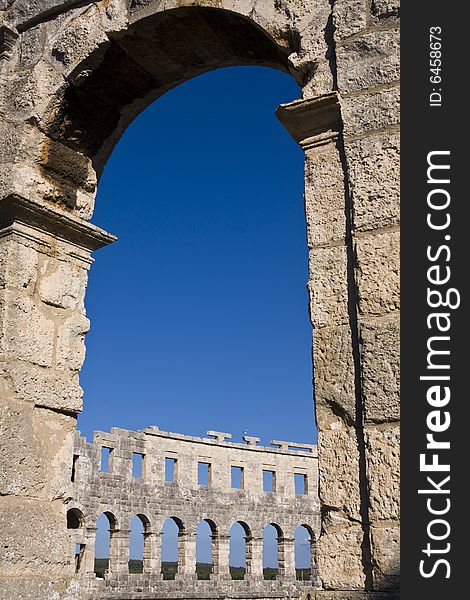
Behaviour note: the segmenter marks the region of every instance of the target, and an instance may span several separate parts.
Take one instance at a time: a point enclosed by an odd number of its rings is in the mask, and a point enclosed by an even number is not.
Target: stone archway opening
[[[251,544],[252,536],[250,527],[244,521],[237,521],[231,526],[229,534],[230,538],[229,547],[229,567],[231,579],[235,580],[244,579],[246,575],[250,572],[251,564]]]
[[[306,208],[312,264],[310,281],[315,338],[317,417],[321,428],[320,449],[323,532],[319,563],[325,589],[395,594],[398,584],[398,342],[398,240],[397,163],[398,6],[368,2],[355,8],[352,22],[349,3],[274,3],[220,3],[229,10],[190,7],[159,13],[163,6],[182,6],[183,2],[55,2],[51,11],[34,2],[6,2],[6,27],[2,26],[4,72],[12,81],[3,99],[7,144],[2,174],[2,251],[7,259],[1,276],[5,278],[5,395],[8,414],[3,436],[7,475],[0,495],[6,514],[1,537],[14,540],[17,548],[2,561],[2,587],[6,596],[16,597],[20,584],[31,597],[47,597],[53,582],[68,595],[70,580],[69,537],[60,500],[72,475],[72,450],[76,417],[83,407],[78,375],[83,359],[83,340],[89,326],[82,309],[91,252],[113,241],[113,237],[87,223],[92,213],[97,182],[114,144],[133,117],[165,91],[200,72],[231,64],[263,64],[290,71],[303,86],[303,100],[282,109],[285,124],[306,152]],[[32,545],[25,532],[34,531],[36,515],[41,513],[45,534]],[[58,541],[51,549],[46,542],[53,533]],[[45,579],[44,592],[37,590],[40,578]],[[386,484],[386,502],[382,502],[383,480]],[[334,528],[326,527],[340,513]],[[18,445],[13,430],[25,443]],[[259,552],[259,539],[251,545]]]
[[[177,517],[172,516],[167,518],[164,523],[162,529],[161,551],[162,563],[161,567],[164,580],[174,580],[184,565],[185,547],[185,527],[182,521]]]
[[[113,570],[116,557],[113,552],[113,535],[117,530],[117,520],[113,513],[106,511],[100,514],[96,522],[95,551],[94,570],[95,578],[104,579],[107,573]]]

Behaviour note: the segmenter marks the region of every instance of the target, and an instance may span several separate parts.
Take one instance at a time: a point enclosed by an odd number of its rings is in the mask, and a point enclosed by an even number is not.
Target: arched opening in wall
[[[262,551],[263,555],[263,578],[266,580],[272,580],[277,578],[280,569],[279,558],[279,546],[282,536],[282,532],[279,526],[271,523],[265,526],[262,533],[263,543],[263,547]]]
[[[162,529],[161,556],[161,571],[164,580],[174,580],[180,568],[180,561],[184,554],[185,530],[183,522],[178,517],[170,517],[165,520]]]
[[[75,573],[79,573],[82,569],[84,562],[86,547],[84,536],[84,514],[77,508],[72,508],[67,510],[66,517],[67,529],[69,530],[72,547],[73,557],[75,568]]]
[[[104,579],[106,574],[111,571],[114,565],[111,564],[110,553],[113,532],[116,530],[116,517],[111,513],[107,511],[100,514],[96,522],[95,553],[94,568],[95,578]]]
[[[240,580],[244,579],[250,567],[251,555],[249,555],[251,540],[251,531],[248,525],[241,521],[237,521],[230,527],[229,558],[229,566],[230,576],[232,580]]]
[[[129,548],[130,548],[128,565],[129,573],[145,573],[146,560],[145,559],[148,554],[148,548],[145,547],[148,545],[148,538],[145,533],[148,533],[150,524],[148,519],[145,515],[139,514],[133,517],[130,524],[130,533]]]
[[[84,517],[82,512],[76,508],[72,508],[67,511],[66,517],[67,523],[67,529],[79,529],[83,525],[83,521]]]
[[[295,529],[294,538],[295,565],[296,573],[296,578],[299,580],[316,580],[316,551],[315,536],[312,529],[306,525],[300,525]]]
[[[79,418],[79,429],[89,437],[95,429],[107,430],[112,426],[138,430],[154,423],[164,430],[201,435],[210,428],[234,433],[234,441],[247,431],[266,440],[275,438],[314,442],[310,327],[306,286],[308,262],[303,201],[303,153],[274,116],[277,105],[300,97],[300,87],[288,71],[286,48],[281,48],[262,30],[245,19],[222,10],[173,12],[132,26],[133,33],[113,42],[97,70],[70,95],[70,106],[79,111],[86,94],[104,93],[101,120],[90,114],[81,151],[91,153],[98,172],[135,111],[160,97],[137,117],[120,140],[102,174],[93,221],[118,235],[118,242],[99,252],[91,272],[86,304],[92,327],[87,339],[86,361],[80,380],[85,390],[85,410]],[[145,84],[158,86],[135,104],[114,111],[121,82],[129,100],[136,76],[129,71],[134,61],[147,72]],[[160,47],[170,29],[174,47],[166,65]],[[174,60],[185,61],[191,56],[198,66],[174,65]],[[168,77],[172,79],[164,89],[157,83]],[[178,43],[184,43],[184,52],[178,57]],[[130,320],[132,327],[115,327]],[[295,411],[286,398],[295,398]],[[119,366],[126,362],[126,378]],[[176,425],[174,406],[179,407]],[[122,281],[130,293],[123,293]],[[197,38],[194,48],[187,48]]]
[[[196,531],[196,566],[197,578],[203,580],[209,580],[214,570],[214,557],[217,557],[217,543],[218,539],[217,534],[217,529],[215,523],[208,518],[199,522]]]

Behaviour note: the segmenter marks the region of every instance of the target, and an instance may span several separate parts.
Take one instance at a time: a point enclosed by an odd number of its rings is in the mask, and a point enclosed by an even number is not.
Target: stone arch
[[[186,549],[187,551],[186,542],[187,529],[181,518],[174,516],[168,516],[162,524],[162,536],[161,549],[162,563],[164,562],[176,562],[176,569],[170,569],[165,571],[163,563],[162,566],[163,579],[175,579],[184,572]],[[164,531],[167,526],[173,524],[174,529],[176,526],[176,539],[172,541],[170,561],[166,560],[164,561],[164,550],[168,551],[167,545],[169,540],[164,536],[173,536],[175,532],[171,532],[170,530]],[[176,561],[174,561],[175,556],[172,555],[176,552]]]
[[[136,18],[120,34],[110,33],[101,43],[90,48],[90,53],[79,62],[63,55],[60,40],[52,40],[50,51],[52,60],[67,79],[66,85],[61,85],[42,115],[45,137],[42,144],[40,165],[41,175],[50,191],[64,206],[89,217],[92,211],[97,181],[112,150],[127,126],[142,110],[171,88],[195,76],[219,67],[239,65],[269,66],[290,73],[300,83],[303,76],[288,59],[296,49],[295,37],[267,22],[264,27],[254,18],[233,10],[206,6],[201,5],[161,10],[157,4],[152,4],[142,17]],[[64,169],[64,156],[69,164]]]
[[[234,528],[239,530],[239,533],[243,533],[243,542],[244,546],[242,554],[243,564],[240,565],[236,564],[230,565],[231,578],[236,579],[240,578],[240,574],[236,570],[238,566],[244,568],[243,580],[252,570],[252,553],[253,537],[251,528],[244,520],[236,520],[231,525],[229,529],[230,547],[230,555],[232,562],[235,551],[234,544]],[[240,541],[240,536],[238,535]]]
[[[245,2],[241,10],[234,0],[222,0],[216,4],[242,24],[244,31],[264,30],[282,55],[281,63],[303,83],[303,100],[284,108],[278,113],[307,154],[306,195],[309,246],[312,254],[311,295],[315,337],[314,345],[316,404],[322,477],[321,501],[324,521],[340,509],[346,522],[333,531],[323,527],[324,542],[319,560],[327,589],[351,587],[367,591],[396,589],[398,581],[395,565],[383,573],[377,565],[397,563],[388,550],[398,544],[398,458],[396,453],[399,413],[397,378],[398,301],[397,264],[398,233],[396,109],[398,7],[387,5],[319,2]],[[138,94],[128,67],[123,94],[129,85],[135,91],[124,99],[118,94],[101,126],[96,114],[88,123],[82,107],[98,102],[101,79],[95,75],[123,62],[110,60],[113,52],[120,56],[119,40],[157,17],[160,8],[183,7],[184,2],[54,2],[52,11],[41,3],[18,0],[6,3],[2,73],[8,84],[2,101],[6,146],[1,171],[3,244],[7,245],[6,286],[20,291],[18,303],[6,303],[7,323],[24,324],[21,305],[28,300],[26,285],[35,278],[39,296],[30,310],[53,321],[52,310],[71,310],[73,317],[60,325],[61,331],[31,338],[8,331],[6,356],[21,358],[6,362],[6,399],[14,408],[8,428],[23,432],[24,448],[6,447],[8,481],[16,481],[17,464],[25,465],[20,472],[22,497],[10,486],[4,491],[23,520],[7,519],[1,537],[17,539],[24,565],[42,565],[38,557],[48,555],[47,536],[32,545],[22,531],[34,531],[34,510],[29,517],[22,508],[24,499],[36,502],[51,536],[63,518],[63,508],[50,500],[71,474],[50,477],[59,456],[70,459],[76,414],[81,410],[81,395],[77,374],[83,360],[83,338],[88,326],[82,308],[89,254],[114,238],[89,224],[99,172],[126,122],[153,98],[141,77]],[[55,370],[51,335],[72,340],[73,349],[61,349],[64,371]],[[64,527],[50,560],[60,575],[66,552],[67,533]],[[346,535],[351,539],[349,576],[336,561]],[[0,570],[6,581],[17,576],[22,566],[8,559]],[[375,501],[385,478],[389,484],[386,507]],[[36,433],[49,423],[64,435],[39,437]],[[37,498],[37,476],[48,482],[43,496]],[[30,240],[27,247],[16,240],[26,227]],[[210,1],[187,2],[211,10]],[[38,467],[32,476],[29,457],[34,456]],[[378,267],[377,255],[387,256],[387,264]],[[37,270],[39,257],[48,270]],[[35,572],[27,583],[34,588]],[[385,382],[376,374],[388,372]],[[373,355],[380,344],[380,359]],[[376,287],[378,275],[385,284]],[[14,587],[5,592],[14,598]],[[259,60],[270,58],[260,51]],[[12,439],[8,432],[1,439]]]
[[[147,573],[149,570],[148,559],[150,554],[149,543],[149,533],[151,529],[150,519],[145,515],[141,513],[137,513],[130,519],[129,545],[130,549],[128,565],[129,573],[133,572],[138,573]],[[132,561],[134,560],[132,556],[133,545],[132,542],[133,542],[139,545],[138,555],[137,560],[141,563],[136,565]],[[134,525],[138,525],[141,530],[142,540],[136,538],[134,530]]]
[[[95,556],[94,572],[97,577],[104,578],[108,572],[111,573],[116,571],[118,555],[116,545],[116,534],[119,530],[118,520],[112,511],[105,510],[97,517],[96,522]],[[107,547],[103,547],[104,553],[109,555],[103,557],[96,555],[102,551],[98,544],[98,540],[99,530],[98,523],[101,517],[105,517],[109,528],[108,533],[105,537],[105,543]]]
[[[308,577],[311,581],[316,582],[318,578],[317,553],[317,539],[313,527],[305,523],[302,523],[296,527],[294,534],[294,539],[298,531],[302,528],[309,536],[308,540],[303,540],[309,544],[309,563],[308,568],[309,572]],[[298,542],[296,539],[295,556],[296,577],[299,579],[304,580],[303,569],[299,564],[298,553]]]
[[[81,510],[77,508],[69,508],[66,513],[67,525],[67,529],[80,529],[84,525],[85,519],[83,514]]]
[[[276,543],[275,556],[274,558],[276,563],[275,569],[277,569],[277,573],[274,578],[277,578],[285,573],[284,556],[284,533],[280,526],[276,523],[270,521],[263,529],[263,571],[265,579],[273,577],[267,575],[268,567],[267,563],[265,564],[269,550],[267,546],[269,542],[267,535],[269,529],[271,529],[275,536]]]
[[[213,574],[218,574],[219,550],[219,536],[218,529],[214,521],[208,518],[204,518],[199,521],[196,530],[196,565],[200,562],[204,563],[207,561],[199,561],[198,552],[201,552],[201,542],[209,545],[209,547],[204,550],[209,550],[209,563],[212,563],[212,567],[210,573],[202,572],[197,572],[198,579],[210,579]],[[201,540],[200,538],[204,535],[201,529],[201,525],[205,525],[208,533],[209,533],[209,539]]]

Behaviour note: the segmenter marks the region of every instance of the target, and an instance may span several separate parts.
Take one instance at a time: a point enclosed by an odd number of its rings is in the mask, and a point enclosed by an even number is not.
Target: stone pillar
[[[320,585],[318,570],[318,559],[317,542],[315,538],[311,535],[310,546],[310,573],[311,571],[310,580],[316,585]]]
[[[180,530],[178,537],[178,571],[175,578],[178,580],[185,580],[185,581],[197,579],[196,568],[196,534],[188,533]]]
[[[226,580],[230,579],[229,557],[230,551],[230,535],[212,535],[212,554],[214,566],[213,575],[212,573],[211,579],[218,580]]]
[[[88,579],[94,579],[95,577],[94,569],[95,557],[95,548],[97,527],[88,527],[85,531],[85,547],[84,562],[82,566],[82,577]]]
[[[108,570],[110,577],[125,578],[129,575],[129,552],[130,530],[124,529],[118,530],[110,530],[110,545],[109,566]]]
[[[355,313],[357,290],[352,266],[353,256],[351,244],[350,201],[346,185],[347,175],[341,136],[342,127],[339,97],[335,92],[320,97],[295,102],[278,108],[278,116],[306,153],[305,206],[310,263],[310,312],[314,327],[313,346],[316,415],[319,432],[318,444],[319,466],[319,496],[323,506],[322,533],[319,542],[319,558],[320,574],[328,589],[351,589],[364,590],[366,585],[364,560],[370,565],[370,559],[364,549],[368,544],[364,491],[366,483],[363,477],[359,450],[362,427],[358,385],[361,375],[357,359],[357,319]]]
[[[294,538],[284,538],[278,541],[279,579],[287,581],[292,581],[296,579],[295,561]]]
[[[144,536],[143,568],[143,573],[157,579],[162,579],[161,566],[161,544],[162,534],[159,532],[145,531]]]
[[[96,227],[51,207],[45,207],[11,194],[0,201],[0,527],[3,542],[0,549],[0,598],[53,597],[52,582],[60,581],[65,590],[71,577],[70,537],[66,525],[66,508],[63,500],[70,495],[73,449],[77,415],[82,409],[82,391],[77,377],[84,358],[84,337],[90,326],[83,306],[91,251],[113,241],[113,237]]]
[[[245,579],[252,581],[253,580],[263,580],[263,555],[262,551],[263,547],[263,538],[246,537],[246,572]]]
[[[351,21],[346,2],[335,2],[333,9],[335,27],[331,43],[335,61],[338,92],[294,102],[278,109],[278,116],[306,153],[305,197],[310,266],[311,319],[315,329],[313,343],[316,415],[319,432],[318,443],[322,529],[318,550],[319,574],[326,589],[395,592],[399,581],[398,537],[399,493],[398,433],[399,409],[398,379],[399,363],[398,167],[399,153],[398,128],[398,10],[394,5],[386,8],[375,6],[371,17],[369,1],[358,9],[355,20]],[[373,29],[380,22],[384,29]]]

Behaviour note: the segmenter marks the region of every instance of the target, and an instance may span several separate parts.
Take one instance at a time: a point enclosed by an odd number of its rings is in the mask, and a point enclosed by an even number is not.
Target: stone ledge
[[[74,244],[89,251],[94,251],[115,241],[117,238],[113,235],[94,225],[71,216],[63,214],[52,208],[41,205],[12,193],[0,201],[0,229],[5,229],[18,222],[40,230]]]

